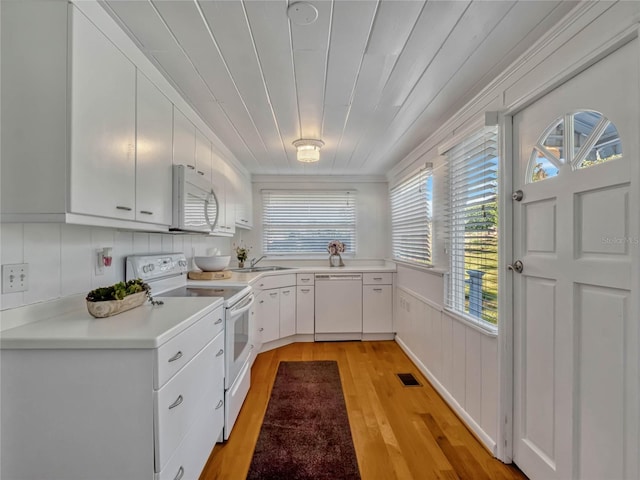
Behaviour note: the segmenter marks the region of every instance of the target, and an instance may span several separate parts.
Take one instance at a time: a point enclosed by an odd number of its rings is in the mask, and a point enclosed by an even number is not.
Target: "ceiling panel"
[[[318,13],[316,22],[301,26],[288,18],[287,9],[295,2],[291,0],[107,0],[103,5],[207,123],[225,145],[250,171],[263,174],[383,174],[410,152],[575,6],[575,1],[501,0],[420,1],[416,0],[309,0]],[[325,142],[319,163],[310,166],[296,162],[292,141],[301,138],[319,138]]]

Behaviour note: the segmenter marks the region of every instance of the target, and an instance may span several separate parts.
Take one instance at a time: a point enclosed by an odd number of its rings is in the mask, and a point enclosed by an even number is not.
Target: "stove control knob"
[[[147,267],[146,265],[142,267],[142,271],[145,273],[149,272],[148,271],[148,265]]]
[[[148,267],[149,271],[153,271],[155,267],[154,264],[149,264]]]

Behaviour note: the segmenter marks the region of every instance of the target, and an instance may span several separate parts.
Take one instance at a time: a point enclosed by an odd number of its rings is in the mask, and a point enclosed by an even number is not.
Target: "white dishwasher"
[[[362,340],[362,274],[338,273],[336,274],[315,274],[315,339],[320,341],[345,340]]]

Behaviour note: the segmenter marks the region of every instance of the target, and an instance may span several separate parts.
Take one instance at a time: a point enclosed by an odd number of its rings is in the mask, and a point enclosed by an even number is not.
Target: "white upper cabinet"
[[[196,165],[195,153],[196,149],[196,129],[192,122],[177,108],[174,105],[173,154],[173,165],[184,165],[195,171]]]
[[[136,68],[84,15],[72,8],[71,77],[71,111],[70,212],[130,220],[135,219],[135,144]]]
[[[197,174],[201,176],[209,182],[212,180],[212,147],[209,139],[196,128],[196,134],[195,165]]]
[[[219,215],[218,222],[214,230],[214,235],[225,236],[232,236],[235,232],[235,212],[234,197],[232,187],[229,176],[230,172],[230,168],[225,161],[214,153],[212,159],[212,180],[215,193],[219,203]]]
[[[252,185],[249,177],[239,172],[233,168],[231,168],[233,175],[232,183],[235,202],[235,223],[238,228],[251,229],[253,226],[253,214]]]
[[[139,221],[170,225],[172,220],[172,149],[173,117],[172,104],[151,81],[138,71],[137,78],[137,124],[136,147],[136,207],[135,218]]]

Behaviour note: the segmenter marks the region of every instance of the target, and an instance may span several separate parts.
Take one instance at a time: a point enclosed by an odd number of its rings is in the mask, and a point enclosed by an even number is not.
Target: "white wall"
[[[197,235],[179,235],[122,231],[114,229],[50,223],[28,224],[0,224],[0,264],[28,263],[29,272],[29,291],[1,295],[0,310],[4,310],[55,299],[75,294],[86,293],[95,288],[109,285],[125,279],[125,256],[137,254],[184,252],[190,259],[194,255],[206,255],[208,249],[217,248],[224,254],[230,254],[230,238],[220,238]],[[105,247],[113,247],[112,266],[104,269],[104,275],[95,275],[96,251]]]
[[[378,260],[389,257],[390,251],[390,223],[388,192],[388,185],[385,177],[342,177],[322,176],[314,177],[261,175],[252,177],[254,228],[249,232],[241,232],[236,234],[236,239],[241,239],[248,245],[252,246],[251,256],[262,256],[262,223],[261,219],[263,208],[261,190],[266,189],[321,189],[357,190],[357,251],[354,258],[359,260],[370,259]]]

